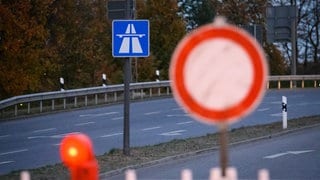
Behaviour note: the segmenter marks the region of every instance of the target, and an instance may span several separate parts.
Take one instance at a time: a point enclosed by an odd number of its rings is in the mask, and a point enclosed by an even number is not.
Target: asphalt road
[[[229,165],[237,169],[238,177],[240,179],[257,179],[258,170],[263,169],[269,169],[269,174],[271,179],[320,179],[320,126],[318,126],[313,128],[284,135],[254,142],[242,144],[230,147],[229,152]],[[136,170],[137,178],[138,180],[150,179],[154,180],[161,179],[180,179],[180,174],[183,169],[191,169],[194,179],[208,179],[209,175],[210,169],[214,167],[219,167],[219,151],[214,151],[178,160],[174,160],[148,167],[142,168]],[[113,180],[124,179],[124,175],[123,174],[107,178],[109,180]]]
[[[4,174],[14,170],[28,169],[56,163],[60,162],[59,153],[59,145],[61,140],[66,134],[74,132],[82,132],[88,134],[93,141],[96,155],[100,155],[114,148],[122,148],[123,126],[123,104],[103,107],[52,114],[0,123],[0,174]],[[213,126],[206,125],[193,120],[184,110],[180,108],[172,98],[140,102],[131,103],[130,121],[131,125],[131,146],[151,145],[179,138],[184,138],[204,135],[208,133],[216,132],[216,128]],[[288,119],[293,118],[320,114],[320,89],[299,89],[297,90],[274,90],[268,91],[260,106],[250,115],[241,121],[234,124],[233,127],[238,127],[257,124],[264,124],[281,120],[281,96],[287,96],[288,100]]]

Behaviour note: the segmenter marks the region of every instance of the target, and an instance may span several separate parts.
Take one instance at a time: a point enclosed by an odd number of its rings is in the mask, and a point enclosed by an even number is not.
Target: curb
[[[178,159],[182,159],[186,157],[193,156],[200,154],[209,152],[214,151],[219,149],[219,146],[213,146],[215,147],[203,149],[196,151],[185,153],[183,154],[170,156],[156,160],[151,161],[143,163],[136,165],[132,165],[128,166],[115,170],[109,171],[104,173],[100,173],[100,179],[104,179],[110,177],[121,174],[122,173],[129,169],[137,169],[154,165]],[[229,147],[244,144],[246,144],[266,139],[269,139],[273,137],[277,137],[288,134],[293,133],[312,128],[319,127],[320,127],[320,123],[317,123],[317,124],[301,127],[291,129],[268,135],[255,138],[253,138],[241,141],[232,143],[229,143]]]

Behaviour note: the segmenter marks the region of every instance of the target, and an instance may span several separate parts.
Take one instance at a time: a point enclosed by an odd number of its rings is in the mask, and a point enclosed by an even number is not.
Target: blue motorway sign
[[[150,47],[149,40],[149,20],[114,20],[112,24],[112,53],[113,57],[148,57],[149,55],[149,45]]]

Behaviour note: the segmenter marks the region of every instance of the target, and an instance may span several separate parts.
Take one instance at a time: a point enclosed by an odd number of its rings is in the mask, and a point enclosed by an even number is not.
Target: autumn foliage
[[[101,85],[101,74],[106,72],[108,84],[123,83],[123,59],[114,59],[111,54],[111,23],[107,18],[107,0],[0,0],[0,7],[0,99],[28,93],[59,90],[59,78],[64,77],[66,89],[88,87]],[[134,81],[152,81],[156,69],[163,71],[162,75],[165,79],[171,52],[177,42],[184,34],[184,24],[181,18],[176,15],[177,11],[176,1],[168,0],[150,0],[146,1],[137,1],[138,17],[141,12],[141,17],[151,21],[151,43],[151,57],[135,59],[133,63]]]
[[[59,90],[59,78],[64,77],[66,89],[82,88],[96,86],[100,86],[102,82],[101,77],[102,73],[107,74],[107,84],[114,84],[123,83],[123,59],[112,57],[111,21],[106,18],[108,13],[107,6],[108,0],[0,0],[0,99],[23,94]],[[182,0],[136,0],[136,19],[148,19],[150,23],[150,57],[132,59],[132,82],[155,81],[155,71],[160,69],[160,80],[168,80],[168,68],[171,55],[178,42],[187,32],[188,21],[196,23],[194,27],[210,22],[216,14],[223,15],[227,17],[231,23],[240,24],[265,24],[263,15],[266,5],[266,0],[251,1],[229,0],[198,0],[197,7],[187,21],[182,7],[189,8],[188,3],[195,3],[191,0],[183,0],[185,4],[181,4]],[[276,69],[270,68],[273,74],[282,74],[286,72],[287,64],[283,62],[283,58],[279,51],[268,45],[264,47],[269,57],[277,58],[269,65],[278,67]]]

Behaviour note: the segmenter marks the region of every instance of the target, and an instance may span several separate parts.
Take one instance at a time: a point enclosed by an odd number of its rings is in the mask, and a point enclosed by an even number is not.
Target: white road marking
[[[174,111],[176,111],[185,110],[183,108],[174,108],[170,110]]]
[[[60,146],[61,144],[62,143],[59,143],[55,144],[51,144],[54,146]]]
[[[314,103],[313,103],[303,102],[305,103],[300,103],[294,104],[297,106],[305,106],[314,105]]]
[[[106,116],[120,113],[118,112],[110,112],[106,113],[94,114],[87,114],[79,115],[79,117],[93,117]]]
[[[22,149],[20,150],[16,150],[2,153],[0,153],[0,156],[11,154],[20,153],[21,152],[25,152],[29,150],[27,149]]]
[[[81,132],[72,132],[68,133],[59,134],[55,135],[49,137],[51,138],[63,138],[68,135],[71,134],[78,134]]]
[[[55,128],[46,128],[48,129],[44,129],[34,130],[33,133],[39,133],[44,132],[53,131],[57,129]]]
[[[16,161],[2,161],[4,162],[0,162],[0,165],[9,164],[10,163],[14,163]]]
[[[187,114],[169,114],[165,116],[169,117],[181,117],[190,116]]]
[[[112,120],[122,120],[124,118],[122,117],[117,117],[115,118],[110,119]]]
[[[182,135],[182,132],[186,132],[186,130],[175,130],[177,131],[172,131],[159,134],[159,135],[166,136],[177,136]]]
[[[289,154],[286,152],[284,153],[278,153],[273,155],[265,156],[264,159],[271,159],[283,156]]]
[[[27,137],[27,139],[38,139],[49,138],[51,136],[29,136],[31,137]]]
[[[283,153],[279,153],[263,157],[265,158],[263,159],[272,159],[287,155],[291,154],[296,155],[307,153],[313,152],[315,150],[303,150],[299,151],[288,151]]]
[[[294,98],[302,98],[306,96],[302,94],[301,95],[297,95],[291,96]]]
[[[319,105],[320,103],[320,102],[309,102],[311,103],[307,102],[301,102],[303,103],[298,103],[291,105],[294,106],[306,106]]]
[[[116,136],[123,135],[123,133],[112,133],[114,134],[109,134],[101,136],[99,137],[103,138]]]
[[[282,117],[282,113],[277,113],[273,114],[270,114],[270,116],[277,117]]]
[[[6,135],[2,135],[1,134],[0,139],[3,138],[9,137],[12,136],[8,134]]]
[[[148,131],[158,129],[162,127],[159,126],[155,126],[157,127],[153,127],[142,129],[142,131]]]
[[[183,125],[193,123],[195,121],[188,121],[184,122],[176,123],[178,125]]]
[[[288,151],[288,153],[296,155],[301,154],[307,153],[315,151],[316,150],[303,150],[299,151]]]
[[[257,110],[258,112],[262,112],[270,110],[270,108],[261,108]]]
[[[90,121],[88,122],[75,124],[75,126],[83,126],[93,124],[95,124],[95,122]]]
[[[144,115],[149,115],[158,114],[162,112],[160,111],[156,111],[152,112],[144,113]]]
[[[26,138],[29,139],[36,139],[51,138],[56,139],[63,138],[68,135],[71,134],[77,134],[80,132],[69,132],[71,133],[66,133],[60,134],[49,136],[31,136]]]
[[[272,104],[281,104],[283,102],[279,101],[275,101],[271,102],[268,103]]]

